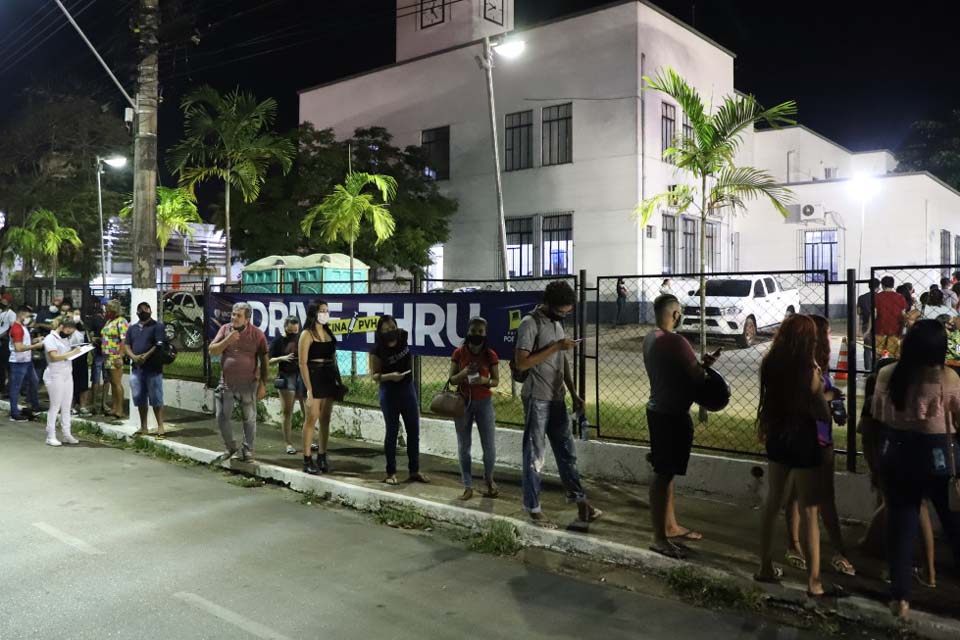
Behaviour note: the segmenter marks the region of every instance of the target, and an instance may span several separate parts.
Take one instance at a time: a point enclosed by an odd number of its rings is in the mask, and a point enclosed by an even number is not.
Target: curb
[[[297,470],[259,462],[252,464],[232,460],[217,466],[236,472],[283,484],[300,493],[314,492],[321,500],[334,502],[361,511],[374,512],[386,506],[411,508],[430,519],[478,531],[484,530],[495,521],[505,522],[515,528],[520,545],[576,555],[607,564],[643,570],[663,576],[676,569],[687,568],[704,577],[725,582],[735,581],[737,588],[747,591],[760,591],[767,599],[805,610],[818,609],[805,594],[805,585],[785,582],[781,587],[756,583],[747,573],[707,567],[688,561],[675,560],[646,549],[584,535],[589,527],[582,532],[544,529],[522,520],[348,483],[325,476],[312,476]],[[855,596],[838,600],[823,608],[846,621],[893,631],[908,630],[935,640],[960,638],[960,621],[937,616],[920,611],[911,611],[910,623],[905,624],[894,618],[883,603]],[[221,456],[218,452],[171,440],[150,441],[153,446],[205,465],[215,465]],[[73,421],[79,426],[90,427],[109,437],[131,441],[137,428],[129,424],[113,425],[80,418]],[[0,409],[8,403],[0,401]]]

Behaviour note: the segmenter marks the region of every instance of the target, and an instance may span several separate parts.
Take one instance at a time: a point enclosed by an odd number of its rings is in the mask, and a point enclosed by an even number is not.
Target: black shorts
[[[312,362],[308,364],[308,369],[311,386],[311,396],[313,399],[332,398],[336,398],[338,393],[339,381],[339,377],[337,374],[337,366],[333,363],[316,363]]]
[[[685,475],[691,453],[694,429],[692,420],[689,413],[679,414],[666,414],[647,410],[646,414],[651,446],[651,461],[655,474],[666,476]]]

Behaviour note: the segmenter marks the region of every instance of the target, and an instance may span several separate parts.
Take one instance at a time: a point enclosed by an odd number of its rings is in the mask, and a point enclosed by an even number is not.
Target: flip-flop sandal
[[[399,485],[399,483],[398,479],[394,476],[389,476],[382,481],[383,484],[386,484],[391,486],[395,486]]]
[[[429,477],[422,473],[418,473],[410,476],[407,480],[408,483],[418,483],[429,484],[430,482]]]
[[[774,567],[774,576],[765,576],[759,573],[755,573],[753,576],[754,581],[761,583],[768,584],[780,585],[784,574],[782,568],[778,567]]]
[[[558,529],[558,525],[552,521],[542,516],[538,517],[535,517],[535,514],[530,514],[530,522],[535,526],[548,530],[554,530]]]
[[[931,589],[936,589],[936,582],[930,582],[925,579],[919,567],[915,567],[913,570],[913,575],[917,583],[924,587]]]
[[[807,564],[805,558],[793,551],[788,551],[785,556],[786,563],[795,569],[803,571],[807,569]]]
[[[286,449],[286,453],[290,455],[296,454],[297,452],[296,448],[292,446],[287,446]]]
[[[669,542],[667,545],[655,544],[649,547],[650,550],[667,557],[679,560],[685,560],[687,557],[687,553],[682,548],[677,545]]]
[[[703,534],[692,530],[688,529],[683,533],[671,536],[667,535],[667,539],[672,541],[675,540],[700,541],[703,540]]]
[[[157,433],[159,434],[156,434],[156,440],[160,441],[161,440],[166,440],[166,435],[161,433]]]
[[[852,564],[845,558],[838,555],[833,558],[831,562],[831,567],[840,574],[852,577],[856,576],[856,571]]]
[[[838,585],[833,585],[824,588],[824,592],[821,594],[815,594],[807,590],[806,592],[807,596],[815,600],[824,599],[844,598],[849,597],[850,594],[844,589]]]

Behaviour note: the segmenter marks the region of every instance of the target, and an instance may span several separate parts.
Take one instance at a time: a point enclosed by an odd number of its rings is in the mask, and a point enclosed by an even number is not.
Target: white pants
[[[73,396],[73,386],[72,369],[53,373],[48,367],[44,374],[44,381],[47,387],[50,405],[47,417],[46,431],[48,439],[55,438],[57,416],[60,416],[61,427],[64,436],[71,436],[71,411]]]

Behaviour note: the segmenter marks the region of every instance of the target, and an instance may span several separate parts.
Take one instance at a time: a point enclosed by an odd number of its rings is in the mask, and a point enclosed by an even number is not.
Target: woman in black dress
[[[336,357],[336,340],[327,325],[329,318],[329,307],[325,301],[317,301],[308,305],[306,321],[298,343],[298,358],[301,377],[306,388],[306,415],[303,427],[304,472],[314,474],[330,472],[327,454],[330,420],[333,406],[338,394],[340,378]],[[314,462],[310,449],[313,438],[314,425],[319,422],[319,443],[316,462]]]

